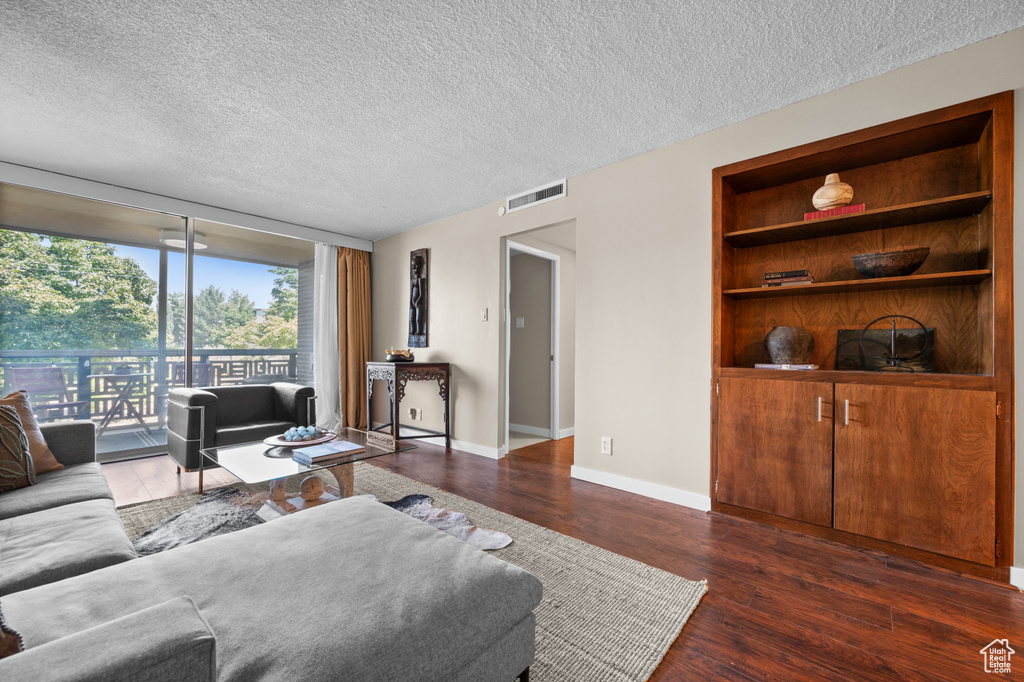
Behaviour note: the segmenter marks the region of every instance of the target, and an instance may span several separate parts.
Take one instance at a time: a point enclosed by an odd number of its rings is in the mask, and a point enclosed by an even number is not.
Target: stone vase
[[[764,342],[766,351],[772,363],[777,364],[809,364],[811,359],[814,346],[814,339],[810,332],[802,327],[775,326],[766,336]]]

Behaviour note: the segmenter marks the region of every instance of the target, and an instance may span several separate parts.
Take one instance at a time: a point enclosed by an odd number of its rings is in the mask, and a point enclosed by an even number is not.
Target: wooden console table
[[[434,437],[443,435],[445,439],[445,446],[451,448],[450,431],[449,391],[450,385],[450,363],[386,362],[366,362],[367,394],[367,428],[372,431],[372,397],[374,380],[382,380],[387,382],[390,403],[391,421],[383,426],[390,426],[392,434],[396,441],[401,439]],[[419,435],[400,436],[400,404],[405,394],[406,385],[410,381],[437,381],[439,388],[439,393],[444,405],[444,433],[430,432]]]

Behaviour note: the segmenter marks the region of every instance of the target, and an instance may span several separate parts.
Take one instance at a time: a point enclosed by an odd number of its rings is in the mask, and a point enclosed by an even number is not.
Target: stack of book
[[[786,370],[816,370],[820,366],[812,364],[791,364],[769,363],[755,363],[754,368],[759,369]]]
[[[298,449],[291,455],[294,461],[305,466],[320,464],[326,461],[347,457],[365,451],[364,446],[348,441],[335,441],[329,443]]]
[[[856,205],[850,205],[819,211],[809,212],[804,214],[805,221],[851,214],[865,211],[865,204],[858,204]]]
[[[769,272],[764,274],[762,288],[812,284],[813,280],[808,270],[796,270],[776,272]]]

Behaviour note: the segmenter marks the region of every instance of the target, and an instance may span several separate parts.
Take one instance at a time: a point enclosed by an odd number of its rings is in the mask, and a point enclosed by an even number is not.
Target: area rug
[[[252,493],[231,488],[220,488],[206,493],[191,506],[166,518],[137,538],[133,539],[133,545],[138,556],[145,556],[208,538],[236,531],[265,522],[255,513],[264,502],[254,503]]]
[[[532,682],[574,682],[596,680],[615,682],[638,682],[649,678],[708,589],[705,581],[690,581],[507,514],[363,462],[355,465],[355,494],[371,494],[382,500],[398,500],[408,495],[429,495],[436,507],[461,512],[474,524],[509,534],[515,541],[491,554],[527,570],[541,580],[544,591],[541,604],[536,608],[536,657],[530,673]],[[194,505],[200,496],[191,494],[118,508],[131,538],[137,537],[166,517]]]
[[[497,550],[508,546],[513,540],[508,534],[486,528],[481,528],[471,523],[464,514],[432,505],[432,497],[424,494],[411,494],[393,502],[384,502],[384,504],[404,513],[481,550]]]
[[[258,493],[232,487],[209,490],[190,506],[163,519],[151,528],[133,539],[133,547],[140,557],[267,522],[257,513],[269,495],[265,492]],[[395,501],[383,503],[481,550],[494,550],[508,546],[513,540],[507,534],[474,525],[462,513],[433,506],[431,496],[413,493]],[[131,509],[127,506],[120,509],[123,518],[131,514]],[[370,494],[365,497],[376,499],[375,495]],[[330,489],[337,495],[337,488]]]

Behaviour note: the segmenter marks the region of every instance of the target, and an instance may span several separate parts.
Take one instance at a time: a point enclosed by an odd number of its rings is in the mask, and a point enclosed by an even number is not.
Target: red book
[[[856,213],[865,211],[865,204],[859,204],[855,205],[851,205],[829,209],[822,211],[809,212],[804,214],[804,221]]]

